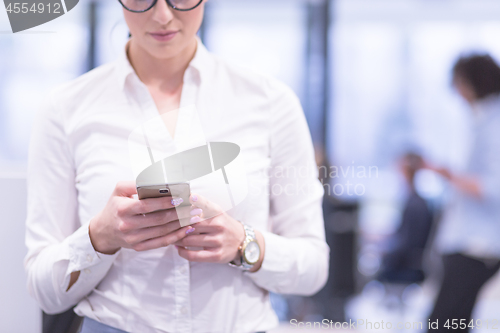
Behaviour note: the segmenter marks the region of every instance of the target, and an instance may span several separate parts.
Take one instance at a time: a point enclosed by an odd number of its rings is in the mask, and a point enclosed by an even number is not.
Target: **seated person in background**
[[[392,282],[409,283],[420,282],[424,280],[424,274],[422,268],[422,255],[428,239],[432,224],[433,219],[433,215],[426,202],[415,190],[414,181],[416,172],[423,167],[424,163],[421,156],[413,153],[408,153],[403,156],[401,163],[401,170],[407,183],[409,191],[408,197],[405,203],[400,225],[394,236],[393,243],[388,253],[384,256],[381,271],[376,279],[385,282]]]

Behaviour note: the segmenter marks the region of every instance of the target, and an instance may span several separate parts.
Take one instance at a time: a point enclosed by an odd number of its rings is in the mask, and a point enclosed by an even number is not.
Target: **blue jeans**
[[[87,317],[84,317],[82,326],[80,332],[81,333],[127,333],[127,332],[101,323]]]
[[[101,323],[87,317],[84,317],[82,327],[80,331],[80,333],[127,333],[127,332]],[[265,332],[256,332],[259,333],[267,333]]]

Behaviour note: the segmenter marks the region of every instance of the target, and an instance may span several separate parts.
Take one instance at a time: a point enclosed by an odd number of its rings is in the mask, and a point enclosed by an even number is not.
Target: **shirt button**
[[[91,272],[91,270],[89,269],[85,269],[84,272],[86,274],[90,274]]]
[[[90,264],[93,260],[93,259],[91,255],[89,253],[87,256],[87,260]]]
[[[181,309],[181,312],[183,315],[187,314],[188,310],[184,305]]]
[[[187,270],[185,266],[181,266],[179,270],[181,274],[185,274]]]

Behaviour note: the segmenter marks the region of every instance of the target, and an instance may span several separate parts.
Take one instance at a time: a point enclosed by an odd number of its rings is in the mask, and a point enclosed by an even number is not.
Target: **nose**
[[[167,25],[174,17],[173,10],[167,3],[167,1],[163,0],[158,0],[154,8],[152,8],[153,12],[153,16],[152,18],[160,24],[163,25]]]

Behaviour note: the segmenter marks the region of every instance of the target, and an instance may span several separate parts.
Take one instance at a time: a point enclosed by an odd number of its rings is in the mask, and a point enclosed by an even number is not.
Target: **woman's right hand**
[[[137,194],[135,182],[118,182],[104,209],[91,220],[89,227],[90,238],[95,250],[105,254],[114,254],[121,248],[131,248],[138,251],[144,251],[167,246],[180,240],[186,236],[187,231],[193,229],[190,225],[181,228],[179,218],[190,217],[191,206],[174,208],[182,203],[182,198],[178,203],[168,197],[143,199],[143,200],[134,199],[132,195]]]

